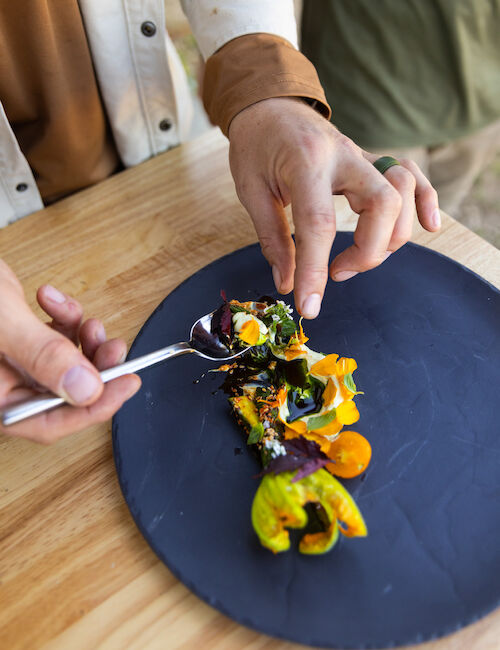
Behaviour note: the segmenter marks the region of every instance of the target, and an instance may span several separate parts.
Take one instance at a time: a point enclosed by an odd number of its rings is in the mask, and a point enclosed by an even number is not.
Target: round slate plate
[[[251,504],[256,489],[258,464],[245,448],[244,436],[233,420],[225,395],[217,389],[223,377],[215,372],[202,376],[213,365],[202,359],[183,356],[142,373],[143,388],[113,419],[113,438],[116,466],[124,497],[141,532],[164,563],[196,594],[235,620],[270,635],[323,647],[364,648],[415,643],[448,633],[480,617],[500,604],[500,444],[498,406],[500,295],[496,289],[453,261],[421,247],[408,244],[380,267],[340,285],[329,282],[320,318],[305,324],[311,348],[357,359],[356,382],[365,395],[357,398],[361,419],[354,427],[372,441],[373,459],[365,475],[345,482],[365,516],[370,535],[363,539],[342,539],[328,555],[313,557],[301,556],[295,547],[276,557],[260,546],[249,521]],[[219,290],[243,300],[273,293],[271,275],[257,245],[227,255],[194,275],[168,296],[147,321],[132,346],[130,358],[186,338],[192,323],[220,303]],[[337,234],[334,255],[350,243],[350,234]]]

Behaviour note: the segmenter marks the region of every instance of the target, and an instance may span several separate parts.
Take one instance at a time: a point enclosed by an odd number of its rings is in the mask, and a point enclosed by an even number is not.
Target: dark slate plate
[[[214,373],[202,376],[211,366],[200,358],[182,357],[143,372],[143,389],[120,410],[113,423],[114,455],[122,491],[138,527],[156,553],[181,581],[207,602],[239,622],[266,633],[302,643],[328,647],[363,648],[415,643],[452,632],[500,605],[500,428],[498,420],[500,293],[476,275],[447,258],[415,245],[407,245],[379,268],[342,284],[329,283],[321,316],[305,325],[312,349],[354,357],[359,364],[354,379],[366,395],[356,398],[362,419],[353,427],[372,441],[373,459],[364,476],[344,482],[364,513],[369,530],[368,539],[342,539],[327,556],[303,557],[295,549],[275,557],[259,545],[250,523],[251,502],[257,486],[255,461],[248,453],[222,391],[216,391],[222,377]],[[221,259],[198,272],[167,297],[147,321],[131,347],[131,358],[184,339],[196,318],[218,306],[220,288],[243,301],[273,292],[270,272],[257,246],[248,247]],[[346,247],[352,236],[343,232],[336,237],[334,253]]]

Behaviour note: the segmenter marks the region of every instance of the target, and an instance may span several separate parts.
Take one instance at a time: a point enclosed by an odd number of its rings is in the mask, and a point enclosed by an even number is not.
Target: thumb
[[[17,317],[15,326],[8,327],[7,322],[2,325],[1,349],[26,372],[40,384],[62,397],[71,404],[82,406],[95,402],[103,391],[103,384],[97,370],[69,339],[40,322],[28,307],[24,313],[24,318]]]

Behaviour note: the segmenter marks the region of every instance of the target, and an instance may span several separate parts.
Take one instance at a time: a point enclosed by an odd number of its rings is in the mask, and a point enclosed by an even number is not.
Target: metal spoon
[[[234,352],[222,343],[217,335],[211,332],[212,318],[215,311],[198,319],[191,328],[189,341],[174,344],[105,370],[100,373],[101,380],[105,383],[123,375],[133,373],[171,358],[188,353],[194,353],[204,358],[214,361],[231,360],[241,355],[248,350],[250,346]],[[0,412],[1,421],[4,426],[8,426],[66,403],[64,399],[51,393],[46,393],[14,405]]]

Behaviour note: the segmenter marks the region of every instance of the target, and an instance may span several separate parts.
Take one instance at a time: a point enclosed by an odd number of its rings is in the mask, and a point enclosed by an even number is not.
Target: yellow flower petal
[[[336,374],[336,363],[338,358],[338,354],[329,354],[319,361],[312,365],[310,372],[313,374],[323,376],[330,376]]]
[[[300,435],[306,433],[307,429],[307,427],[306,422],[305,422],[301,420],[299,420],[289,423],[285,423],[285,425],[286,431],[290,430],[294,432],[296,435]]]
[[[355,404],[351,399],[340,404],[336,409],[336,416],[338,421],[343,425],[349,425],[354,423],[358,421],[360,416],[357,408]]]
[[[323,427],[314,430],[314,434],[317,434],[319,437],[326,436],[336,435],[342,428],[343,424],[339,421],[338,416],[337,418]]]
[[[346,358],[342,357],[337,361],[336,366],[336,374],[339,378],[347,374],[354,372],[357,367],[356,361],[352,358]]]
[[[341,378],[339,382],[340,388],[340,394],[345,401],[350,400],[356,395],[352,392],[347,389],[342,380]]]
[[[285,357],[287,361],[293,360],[294,359],[299,356],[304,354],[304,350],[303,350],[301,345],[299,344],[294,344],[292,345],[287,347],[284,351]]]
[[[322,396],[324,406],[327,407],[333,404],[337,392],[337,388],[333,381],[331,377],[328,380]]]
[[[254,320],[252,319],[244,322],[238,335],[241,340],[250,345],[255,345],[259,339],[260,333],[259,324]]]

